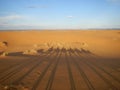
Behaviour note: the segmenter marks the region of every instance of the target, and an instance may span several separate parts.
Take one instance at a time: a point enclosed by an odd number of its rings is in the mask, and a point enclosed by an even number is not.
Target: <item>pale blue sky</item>
[[[0,28],[1,30],[6,29],[80,29],[99,28],[120,28],[120,0],[0,0]]]

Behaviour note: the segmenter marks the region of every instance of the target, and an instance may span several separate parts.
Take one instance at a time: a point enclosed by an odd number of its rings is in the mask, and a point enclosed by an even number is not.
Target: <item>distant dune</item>
[[[87,50],[89,50],[96,54],[101,56],[112,57],[120,57],[120,31],[118,30],[53,30],[49,31],[49,30],[42,31],[37,31],[31,30],[33,31],[1,31],[0,34],[0,51],[14,52],[23,51],[30,49],[37,48],[44,48],[46,49],[51,46],[56,47],[61,47],[70,48],[68,47],[75,48],[83,48]],[[7,47],[3,42],[5,42],[9,45]]]

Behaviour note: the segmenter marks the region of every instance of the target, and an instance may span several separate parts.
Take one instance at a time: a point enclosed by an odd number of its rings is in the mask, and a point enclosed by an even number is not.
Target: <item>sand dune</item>
[[[120,31],[118,30],[73,30],[65,31],[67,30],[57,31],[51,31],[47,30],[45,31],[4,31],[0,32],[0,90],[120,90],[120,35]]]
[[[52,30],[52,31],[47,30],[45,31],[36,31],[32,30],[34,31],[8,31],[0,32],[0,41],[3,42],[3,41],[8,43],[9,47],[6,49],[4,49],[5,51],[10,52],[24,51],[29,49],[38,48],[47,48],[52,46],[55,47],[61,47],[70,48],[68,47],[75,48],[84,48],[90,50],[95,53],[101,56],[114,57],[120,57],[120,37],[119,30],[79,30],[74,30],[64,31],[66,30],[58,31],[60,30],[56,31]],[[1,51],[3,49],[1,48],[0,48]]]

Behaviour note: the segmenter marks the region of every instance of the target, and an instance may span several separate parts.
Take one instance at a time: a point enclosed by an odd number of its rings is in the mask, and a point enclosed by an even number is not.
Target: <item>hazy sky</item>
[[[120,28],[120,0],[0,0],[0,27],[1,31],[3,29],[76,29],[97,28]]]

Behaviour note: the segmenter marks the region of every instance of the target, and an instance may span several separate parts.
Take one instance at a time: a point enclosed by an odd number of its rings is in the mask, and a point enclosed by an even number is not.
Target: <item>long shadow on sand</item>
[[[23,54],[23,52],[11,52],[13,53],[8,53],[7,57],[8,56],[17,56],[30,57],[34,56],[36,55],[28,54]],[[38,50],[37,51],[38,54],[43,54],[44,52],[43,53],[44,49],[40,49]]]

